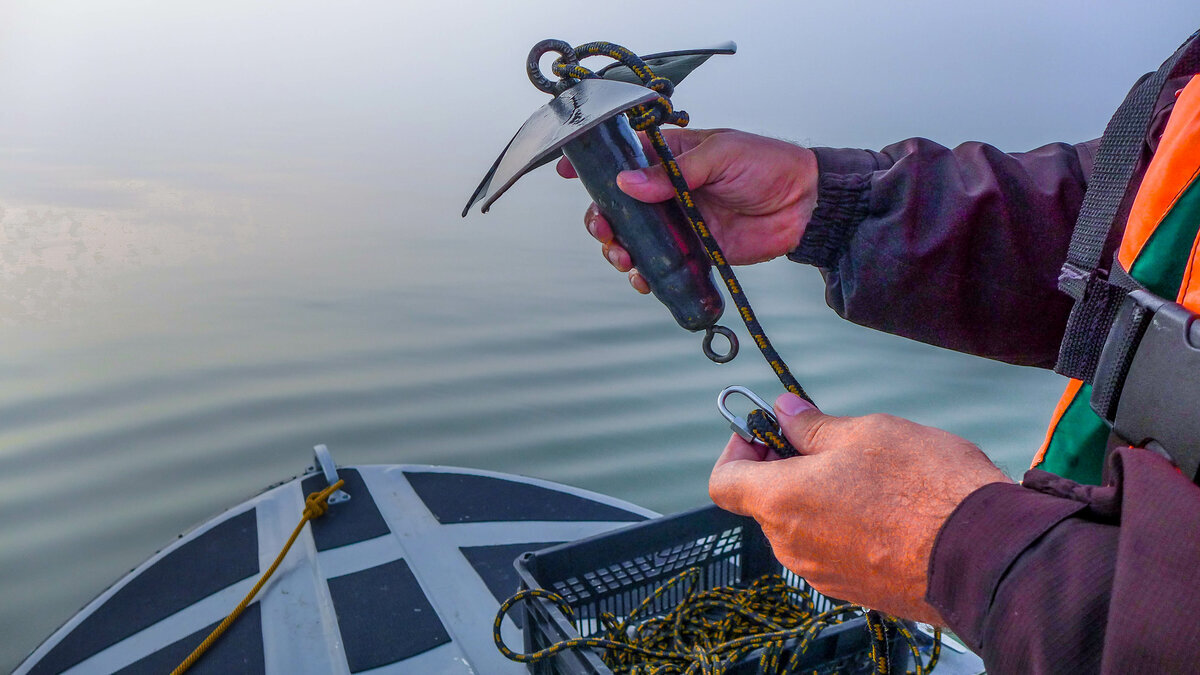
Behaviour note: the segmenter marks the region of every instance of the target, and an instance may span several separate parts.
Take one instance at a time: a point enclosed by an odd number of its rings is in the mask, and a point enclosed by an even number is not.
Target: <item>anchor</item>
[[[544,40],[533,47],[527,60],[527,75],[537,88],[555,97],[528,117],[488,171],[463,210],[464,217],[477,202],[485,214],[494,202],[525,174],[564,155],[571,161],[583,185],[611,225],[617,243],[624,247],[655,297],[665,305],[680,326],[690,331],[705,331],[704,354],[717,363],[732,361],[738,350],[736,335],[718,322],[724,310],[724,301],[713,280],[711,260],[680,206],[674,200],[651,205],[631,198],[616,187],[616,175],[624,170],[647,168],[651,164],[629,118],[657,102],[666,101],[676,84],[715,54],[735,54],[736,46],[732,41],[712,47],[650,54],[640,57],[610,43],[591,43],[575,48],[560,40]],[[607,55],[620,60],[594,73],[578,65],[581,57]],[[540,57],[551,52],[560,54],[552,66],[558,80],[550,80],[541,72]],[[714,334],[724,335],[730,346],[724,354],[711,348]],[[676,113],[674,120],[657,120],[686,124],[686,114]]]

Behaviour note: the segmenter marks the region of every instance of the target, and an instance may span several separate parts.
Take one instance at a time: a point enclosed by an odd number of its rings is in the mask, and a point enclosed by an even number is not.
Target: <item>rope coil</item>
[[[600,651],[602,661],[617,674],[654,675],[722,675],[759,649],[759,673],[795,673],[805,653],[825,628],[858,616],[861,611],[852,605],[840,605],[818,613],[812,595],[775,574],[758,578],[746,588],[721,587],[700,591],[701,569],[693,566],[663,583],[621,620],[606,611],[597,616],[604,631],[599,635],[565,640],[531,653],[516,653],[505,644],[500,631],[504,618],[518,603],[538,597],[554,604],[569,621],[574,621],[574,611],[566,600],[554,592],[538,588],[522,590],[501,605],[493,625],[493,638],[501,654],[513,661],[529,664],[549,659],[566,650],[593,649]],[[940,640],[936,640],[927,662],[921,656],[916,637],[903,623],[896,623],[896,632],[904,639],[916,665],[912,675],[930,674],[940,655]],[[652,614],[663,596],[681,587],[683,599],[663,615]],[[873,643],[872,662],[879,666]]]

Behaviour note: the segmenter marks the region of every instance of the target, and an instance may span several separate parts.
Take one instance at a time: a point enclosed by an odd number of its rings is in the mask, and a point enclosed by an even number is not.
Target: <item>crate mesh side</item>
[[[790,570],[781,567],[781,575],[787,583],[809,594],[814,603],[816,613],[821,613],[844,603],[834,600],[822,594],[814,588],[803,578]]]
[[[607,611],[620,618],[628,615],[669,578],[688,568],[697,566],[701,568],[700,589],[740,583],[740,552],[744,528],[737,526],[714,534],[709,534],[653,552],[579,573],[561,581],[551,582],[548,587],[563,596],[575,611],[575,626],[583,637],[599,631],[598,616]],[[684,598],[683,586],[676,586],[663,593],[651,606],[646,616],[665,614]]]
[[[700,568],[699,589],[707,589],[723,586],[742,586],[752,580],[744,577],[779,572],[789,584],[810,594],[818,614],[840,603],[817,592],[805,580],[779,565],[755,524],[733,524],[725,514],[710,522],[711,512],[698,511],[664,519],[673,525],[667,530],[662,522],[639,527],[656,527],[656,544],[646,545],[646,536],[624,538],[620,534],[610,537],[602,547],[587,541],[588,553],[571,558],[572,566],[564,569],[562,552],[543,554],[555,562],[542,568],[542,575],[554,576],[546,571],[556,568],[559,579],[533,574],[530,585],[549,589],[561,595],[574,610],[573,620],[569,620],[548,604],[538,609],[553,613],[557,620],[539,610],[526,625],[534,647],[542,647],[571,635],[560,636],[554,621],[565,630],[569,625],[582,637],[603,632],[599,617],[604,611],[621,619],[627,616],[666,581],[688,567]],[[817,639],[803,661],[804,672],[829,673],[869,673],[872,666],[865,632],[848,641],[831,635]],[[551,660],[530,666],[533,673],[610,674],[598,661],[590,665],[566,652]],[[670,612],[683,598],[683,588],[677,586],[663,593],[640,617],[644,619]],[[730,675],[757,672],[757,655],[735,666]],[[858,633],[862,619],[855,619],[844,628]],[[591,558],[591,564],[579,564],[579,558]],[[637,548],[628,541],[639,541],[644,548]]]

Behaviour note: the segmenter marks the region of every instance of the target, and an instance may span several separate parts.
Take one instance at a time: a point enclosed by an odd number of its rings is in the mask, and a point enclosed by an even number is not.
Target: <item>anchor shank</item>
[[[702,330],[714,325],[724,311],[723,299],[713,281],[710,261],[682,211],[674,201],[655,204],[643,203],[628,196],[616,186],[616,176],[621,170],[646,168],[649,163],[638,138],[623,114],[614,116],[566,144],[562,151],[572,163],[583,184],[612,227],[616,241],[630,253],[633,263],[654,294],[669,310],[682,328],[694,331]]]

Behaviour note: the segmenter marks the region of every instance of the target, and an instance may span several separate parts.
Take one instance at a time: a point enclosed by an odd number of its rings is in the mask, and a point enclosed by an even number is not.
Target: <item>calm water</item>
[[[522,77],[523,53],[537,38],[614,39],[647,51],[739,40],[743,53],[706,66],[676,96],[699,126],[739,126],[815,143],[875,146],[919,132],[949,144],[975,136],[1015,149],[1095,135],[1130,80],[1175,45],[1188,5],[1156,25],[1131,3],[1087,25],[1101,36],[1134,24],[1163,37],[1130,47],[1134,55],[1089,68],[1060,35],[1083,32],[1069,3],[977,9],[942,2],[923,17],[882,3],[866,15],[781,5],[750,11],[703,4],[683,18],[655,8],[645,24],[615,11],[575,26],[550,4],[529,7],[526,17],[483,3],[432,8],[377,2],[331,5],[297,2],[248,9],[236,3],[77,3],[0,4],[0,471],[0,670],[6,670],[97,592],[189,526],[304,468],[314,443],[328,443],[340,463],[439,463],[522,473],[605,492],[666,512],[703,503],[708,468],[729,434],[712,403],[721,387],[739,382],[772,399],[779,390],[766,365],[750,351],[728,366],[712,366],[655,301],[636,295],[604,264],[579,223],[586,195],[545,170],[528,177],[486,216],[457,214],[492,157],[542,98]],[[1019,474],[1036,446],[1060,382],[1052,375],[948,353],[848,325],[825,308],[818,273],[783,261],[741,272],[749,293],[780,350],[825,410],[843,415],[885,411],[949,429],[977,442],[1011,473]],[[860,46],[890,42],[895,53],[884,67]],[[1036,54],[1040,69],[1014,61],[1016,52]],[[782,80],[772,65],[805,64]],[[920,45],[894,36],[928,33]]]

